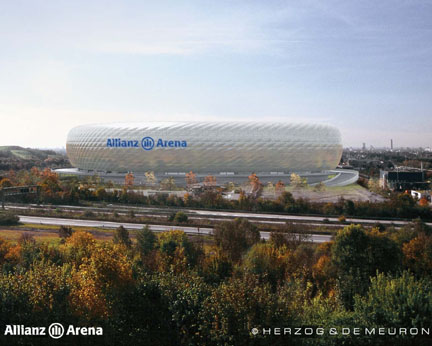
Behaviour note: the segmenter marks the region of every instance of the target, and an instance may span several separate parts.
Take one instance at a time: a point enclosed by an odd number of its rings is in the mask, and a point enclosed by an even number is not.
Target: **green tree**
[[[153,250],[154,250],[157,243],[157,238],[155,234],[151,231],[148,225],[146,225],[143,229],[138,231],[136,235],[136,241],[137,239],[136,248],[141,256],[147,256]]]
[[[132,242],[129,236],[129,231],[125,228],[123,226],[119,226],[114,232],[113,241],[116,244],[120,244],[124,245],[128,248],[130,248],[132,244]]]
[[[237,218],[232,221],[219,224],[215,227],[214,236],[216,243],[229,258],[234,262],[238,262],[241,258],[242,255],[247,249],[260,240],[260,234],[256,226],[251,223],[246,219]]]
[[[353,300],[355,294],[365,294],[369,285],[369,277],[374,275],[377,270],[381,272],[391,272],[400,269],[401,265],[401,251],[397,244],[387,237],[377,231],[367,232],[359,225],[351,225],[338,232],[332,247],[332,261],[338,272],[338,282],[341,292],[343,301],[347,307],[352,308]]]
[[[354,311],[361,324],[368,326],[392,328],[430,328],[432,312],[432,284],[430,280],[423,279],[417,280],[413,274],[405,271],[401,276],[395,278],[389,275],[379,274],[375,277],[371,277],[371,284],[367,293],[364,297],[360,296],[356,296],[355,300]],[[401,344],[430,345],[430,339],[423,340],[412,339],[412,343],[399,343]],[[394,337],[388,337],[382,344],[386,345],[395,342]]]
[[[10,212],[0,212],[0,225],[6,226],[15,225],[19,224],[19,217],[16,215]]]
[[[188,217],[184,212],[180,211],[176,213],[174,218],[174,222],[181,223],[186,223],[188,221]]]

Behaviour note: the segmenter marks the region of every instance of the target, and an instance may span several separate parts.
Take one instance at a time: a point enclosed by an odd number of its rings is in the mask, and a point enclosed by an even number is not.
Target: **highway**
[[[90,210],[96,212],[111,212],[116,211],[120,213],[132,210],[137,214],[142,213],[146,215],[155,217],[172,213],[178,211],[183,211],[191,218],[201,218],[219,220],[218,218],[233,219],[238,217],[242,218],[246,218],[250,221],[264,223],[281,223],[290,222],[315,223],[312,225],[324,224],[329,227],[328,221],[340,224],[337,217],[278,214],[243,212],[239,212],[212,210],[185,209],[171,208],[145,207],[141,207],[118,205],[109,205],[105,207],[90,207],[63,205],[57,205],[56,208],[63,208],[67,211],[79,211]],[[410,220],[370,219],[356,218],[346,217],[346,222],[370,225],[378,223],[389,225],[392,224],[402,226],[411,222]],[[53,206],[45,205],[36,206],[38,205],[31,204],[26,206],[20,205],[9,205],[6,209],[39,209],[43,208],[52,210]],[[427,222],[427,226],[432,226],[432,222]]]
[[[144,224],[128,223],[123,223],[107,221],[72,219],[59,218],[43,217],[19,215],[20,221],[24,223],[46,225],[66,226],[77,227],[79,226],[84,227],[107,228],[114,229],[122,225],[124,227],[131,230],[136,230],[141,229],[145,226]],[[182,226],[150,225],[148,226],[152,231],[159,232],[173,230],[181,230],[188,234],[202,234],[209,235],[213,234],[213,228],[207,228]],[[331,235],[317,234],[311,234],[309,237],[309,241],[319,243],[330,241],[332,237]],[[260,236],[264,239],[268,240],[270,236],[270,232],[262,231]]]

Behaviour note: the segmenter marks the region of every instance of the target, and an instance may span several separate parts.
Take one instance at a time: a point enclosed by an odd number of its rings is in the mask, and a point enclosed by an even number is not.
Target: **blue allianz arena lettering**
[[[156,146],[159,147],[167,147],[171,148],[176,147],[187,147],[187,143],[186,141],[172,140],[165,140],[159,139]]]
[[[154,147],[161,148],[187,148],[187,141],[183,140],[166,140],[159,138],[156,143],[151,137],[144,137],[141,141],[141,146],[140,141],[136,140],[126,140],[119,138],[108,138],[106,143],[106,147],[113,148],[137,148],[141,147],[146,150],[150,150]]]
[[[126,148],[134,147],[138,148],[139,147],[139,143],[138,140],[123,140],[120,138],[108,138],[107,141],[107,147]]]

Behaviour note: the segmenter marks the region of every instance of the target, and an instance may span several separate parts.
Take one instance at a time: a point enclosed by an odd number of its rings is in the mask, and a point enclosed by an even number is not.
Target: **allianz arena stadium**
[[[340,160],[342,153],[341,135],[338,129],[329,125],[307,124],[300,124],[285,122],[145,122],[139,123],[94,124],[75,127],[69,132],[66,145],[67,154],[74,169],[62,169],[57,172],[64,174],[72,173],[80,175],[98,174],[104,177],[114,177],[131,171],[138,177],[149,171],[153,171],[157,177],[175,176],[180,177],[191,171],[202,177],[210,174],[222,180],[231,181],[246,177],[253,172],[271,181],[288,180],[291,173],[296,173],[307,178],[310,185],[321,181],[329,185],[346,185],[357,180],[358,174],[344,170],[335,170]]]

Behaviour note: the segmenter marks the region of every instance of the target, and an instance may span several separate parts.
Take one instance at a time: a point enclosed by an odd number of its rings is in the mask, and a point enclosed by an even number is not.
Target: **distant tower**
[[[363,143],[363,145],[362,150],[366,150],[366,143]]]
[[[391,139],[391,150],[393,150],[393,139]]]

